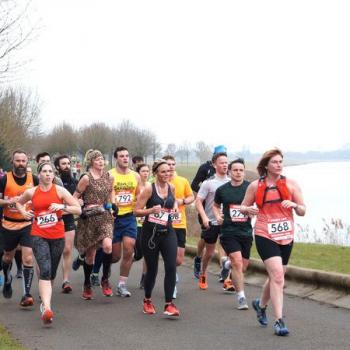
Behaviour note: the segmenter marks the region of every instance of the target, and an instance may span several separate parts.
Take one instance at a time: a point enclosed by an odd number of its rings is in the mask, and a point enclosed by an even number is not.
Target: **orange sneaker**
[[[101,285],[102,291],[104,296],[109,297],[113,296],[113,292],[111,288],[107,279],[102,281],[101,280]]]
[[[180,316],[180,313],[176,306],[172,303],[168,303],[170,304],[166,304],[164,308],[164,314],[168,316],[176,317]]]
[[[224,281],[223,288],[224,292],[227,293],[235,293],[236,291],[231,279],[227,279]]]
[[[41,316],[41,320],[42,320],[44,324],[51,324],[53,320],[53,314],[52,310],[44,308],[43,304],[40,305]]]
[[[199,277],[199,281],[198,285],[201,290],[206,290],[208,288],[207,279],[206,275],[201,274]]]
[[[34,300],[32,296],[29,294],[27,294],[23,296],[20,302],[20,304],[22,307],[26,307],[31,306],[34,304]]]
[[[82,298],[86,300],[91,300],[93,299],[93,295],[91,286],[85,286],[84,284]]]
[[[155,308],[151,300],[152,299],[144,299],[143,309],[143,313],[148,314],[155,314],[156,312]]]

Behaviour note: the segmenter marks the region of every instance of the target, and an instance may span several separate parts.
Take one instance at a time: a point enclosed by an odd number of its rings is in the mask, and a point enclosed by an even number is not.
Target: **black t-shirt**
[[[251,237],[252,235],[252,230],[251,221],[249,217],[247,217],[240,213],[239,207],[243,200],[248,186],[251,182],[244,180],[240,186],[233,186],[230,181],[219,187],[216,191],[214,201],[218,206],[222,204],[223,208],[224,220],[223,224],[221,228],[221,233],[224,235],[233,235]]]
[[[75,192],[78,181],[71,176],[68,177],[64,176],[59,177],[61,178],[63,185],[64,188],[66,189],[73,195],[74,191]]]

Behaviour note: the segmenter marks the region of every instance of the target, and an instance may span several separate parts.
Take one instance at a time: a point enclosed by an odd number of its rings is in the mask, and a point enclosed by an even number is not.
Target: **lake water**
[[[287,167],[284,168],[284,174],[298,182],[302,190],[307,210],[306,217],[301,217],[295,216],[296,224],[295,241],[301,242],[318,243],[326,243],[344,245],[350,246],[350,212],[349,208],[350,190],[350,162],[323,162]]]

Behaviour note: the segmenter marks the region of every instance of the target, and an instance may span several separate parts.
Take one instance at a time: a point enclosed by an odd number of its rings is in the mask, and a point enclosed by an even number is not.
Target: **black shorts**
[[[287,266],[293,246],[293,242],[290,243],[286,245],[280,245],[273,241],[269,239],[259,236],[255,236],[256,247],[258,252],[258,253],[263,261],[264,261],[272,257],[279,256],[282,258],[282,264]]]
[[[134,260],[137,261],[143,258],[142,247],[141,243],[142,227],[137,226],[137,236],[134,248]]]
[[[177,246],[181,248],[185,248],[186,244],[186,229],[184,228],[174,228],[177,238],[177,242],[178,242]]]
[[[75,220],[74,219],[74,215],[72,214],[67,214],[62,216],[63,219],[65,232],[76,230]]]
[[[242,255],[243,258],[248,260],[250,257],[250,253],[252,245],[253,238],[251,237],[240,236],[230,235],[221,235],[220,238],[220,242],[226,254],[228,255],[235,252],[240,251]]]
[[[202,228],[201,238],[203,238],[206,244],[214,244],[218,241],[217,240],[220,233],[220,226],[218,225],[210,225],[208,229],[204,229]]]
[[[9,252],[15,250],[19,244],[20,245],[26,247],[32,248],[32,244],[31,229],[32,227],[33,226],[29,225],[19,230],[9,230],[3,227],[2,226],[3,243],[4,251]]]

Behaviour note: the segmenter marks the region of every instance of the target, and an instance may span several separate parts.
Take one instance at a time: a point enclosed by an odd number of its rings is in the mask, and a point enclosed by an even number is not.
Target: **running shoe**
[[[174,288],[173,297],[171,298],[176,299],[177,297],[177,287],[176,284]]]
[[[264,308],[260,307],[260,300],[261,299],[257,298],[256,299],[252,301],[252,306],[256,312],[257,318],[259,323],[263,326],[267,326],[268,322],[266,312],[266,307]]]
[[[12,297],[12,291],[13,293],[12,286],[12,277],[10,274],[10,280],[6,283],[4,283],[3,290],[3,294],[4,298],[8,299]]]
[[[67,294],[71,293],[72,292],[72,288],[70,282],[68,281],[64,281],[62,285],[62,293]]]
[[[143,304],[143,313],[148,314],[155,314],[156,312],[155,308],[151,300],[152,299],[144,299]]]
[[[100,282],[98,274],[93,273],[90,277],[92,287],[93,286],[100,286]]]
[[[117,285],[117,294],[122,297],[130,297],[131,295],[131,294],[128,290],[125,284],[124,283]]]
[[[73,260],[72,267],[73,270],[76,271],[81,267],[79,266],[82,266],[84,262],[84,259],[81,259],[79,255],[78,255],[76,259]]]
[[[113,292],[109,284],[109,283],[108,279],[104,279],[106,280],[102,280],[101,283],[102,292],[104,296],[109,297],[113,296]]]
[[[45,309],[45,308],[41,302],[40,308],[41,316],[41,318],[44,324],[51,324],[53,320],[53,314],[52,310],[48,309]]]
[[[240,297],[238,300],[237,309],[240,310],[247,310],[249,309],[246,298],[244,297]]]
[[[21,279],[23,276],[23,272],[22,268],[21,268],[17,270],[16,277],[17,279]]]
[[[84,285],[83,287],[83,291],[82,298],[86,300],[92,300],[93,298],[93,294],[92,289],[90,285]]]
[[[31,306],[34,304],[34,299],[31,294],[27,294],[23,296],[20,302],[20,304],[22,307],[26,307]]]
[[[180,316],[180,312],[179,311],[173,303],[168,303],[170,304],[166,304],[164,308],[164,314],[168,316],[176,317]]]
[[[220,274],[219,282],[224,282],[229,276],[230,269],[229,269],[225,267],[225,262],[226,264],[227,259],[223,261],[222,262],[222,266]]]
[[[230,279],[226,279],[224,282],[223,287],[223,291],[226,293],[232,294],[236,292],[235,288],[232,283],[232,280]]]
[[[279,336],[285,336],[289,334],[289,331],[284,322],[283,319],[278,319],[275,323],[273,327],[275,334]]]
[[[208,287],[206,275],[202,275],[204,274],[200,275],[198,285],[201,290],[206,290]]]
[[[194,272],[194,277],[198,279],[199,279],[200,275],[201,267],[201,257],[196,256],[196,258],[195,256],[193,260]]]
[[[139,288],[142,289],[144,288],[144,284],[145,274],[142,274],[139,284]]]

